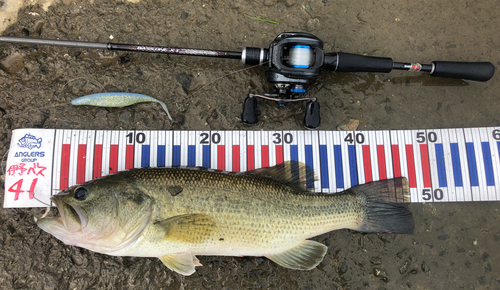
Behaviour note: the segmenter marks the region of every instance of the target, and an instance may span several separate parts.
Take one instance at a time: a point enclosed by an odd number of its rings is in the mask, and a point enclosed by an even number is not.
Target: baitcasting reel
[[[245,124],[250,125],[257,123],[257,97],[275,101],[281,106],[293,101],[308,101],[303,123],[307,129],[317,129],[320,125],[320,106],[315,98],[303,98],[307,85],[320,74],[320,70],[324,69],[339,72],[372,72],[387,73],[395,69],[400,70],[429,72],[431,76],[454,78],[478,81],[488,81],[494,75],[494,65],[489,62],[459,62],[435,61],[430,64],[408,63],[393,62],[392,58],[375,57],[338,52],[340,53],[324,54],[323,49],[323,42],[313,35],[306,33],[282,33],[270,44],[269,49],[250,47],[245,48],[242,52],[194,49],[124,44],[86,42],[10,37],[0,37],[0,42],[5,42],[40,45],[49,45],[70,47],[143,52],[240,59],[247,65],[268,65],[269,69],[266,73],[267,80],[275,86],[275,93],[262,95],[249,94],[245,101],[242,116],[242,120]]]
[[[303,99],[299,97],[306,92],[306,86],[316,77],[320,74],[320,69],[324,62],[323,42],[315,36],[305,33],[281,33],[271,44],[269,49],[247,48],[242,52],[242,61],[246,64],[268,64],[269,69],[266,73],[267,80],[274,85],[276,93],[263,95],[268,99],[276,101],[281,107],[290,101],[309,100],[306,106],[306,111],[304,119],[304,127],[311,129],[319,128],[320,122],[320,106],[315,98],[309,98]],[[245,100],[242,116],[242,121],[246,124],[251,125],[257,122],[257,95],[250,94]]]

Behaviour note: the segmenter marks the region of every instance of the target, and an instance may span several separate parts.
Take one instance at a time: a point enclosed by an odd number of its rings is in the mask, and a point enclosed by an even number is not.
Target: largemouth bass
[[[356,186],[337,194],[310,193],[306,186],[314,180],[314,173],[304,164],[296,162],[286,162],[277,166],[259,169],[243,173],[228,173],[192,168],[159,168],[137,169],[118,173],[69,188],[51,198],[59,210],[60,217],[48,217],[39,219],[37,223],[40,228],[67,244],[85,248],[96,252],[117,256],[157,257],[170,269],[184,275],[192,275],[195,271],[195,266],[201,266],[195,255],[264,256],[286,268],[304,270],[314,269],[322,260],[328,250],[326,246],[309,238],[334,230],[346,228],[364,232],[413,233],[414,223],[406,204],[409,192],[406,178],[379,181]]]

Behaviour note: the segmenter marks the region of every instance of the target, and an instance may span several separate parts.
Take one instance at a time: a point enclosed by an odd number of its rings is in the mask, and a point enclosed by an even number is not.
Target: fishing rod
[[[236,59],[240,59],[245,65],[266,65],[270,68],[266,72],[267,81],[274,85],[275,93],[262,95],[249,94],[245,100],[242,116],[242,121],[248,125],[256,124],[258,120],[257,111],[257,97],[272,100],[283,106],[292,101],[307,101],[303,125],[309,129],[317,129],[320,125],[320,106],[316,98],[305,98],[301,96],[306,92],[306,88],[320,73],[321,69],[337,72],[367,72],[388,73],[393,70],[403,70],[415,72],[428,72],[431,76],[463,79],[477,81],[488,81],[494,74],[494,65],[490,62],[464,62],[434,61],[428,64],[394,62],[391,58],[367,56],[341,52],[333,53],[324,53],[323,48],[323,41],[311,34],[295,32],[291,33],[282,33],[266,48],[246,47],[242,52],[183,48],[177,48],[158,46],[106,43],[9,37],[0,37],[0,42],[4,42],[24,44],[57,46],[81,48],[156,53]]]

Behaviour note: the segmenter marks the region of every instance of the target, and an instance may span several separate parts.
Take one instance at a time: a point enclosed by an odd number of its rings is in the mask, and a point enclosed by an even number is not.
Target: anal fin
[[[196,257],[190,253],[185,253],[178,253],[165,255],[159,258],[163,263],[166,266],[173,271],[186,276],[192,275],[195,271],[195,266],[203,266]]]
[[[286,268],[294,269],[299,270],[310,270],[316,267],[323,259],[326,253],[328,248],[324,245],[315,241],[308,240],[304,240],[301,244],[284,252],[279,254],[266,256],[267,258],[280,265]]]

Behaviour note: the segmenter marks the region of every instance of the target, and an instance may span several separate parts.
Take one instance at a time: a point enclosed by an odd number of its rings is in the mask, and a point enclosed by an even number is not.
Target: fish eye
[[[76,189],[74,193],[74,197],[78,200],[80,200],[82,201],[86,199],[88,195],[88,192],[86,188],[82,187]]]

